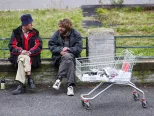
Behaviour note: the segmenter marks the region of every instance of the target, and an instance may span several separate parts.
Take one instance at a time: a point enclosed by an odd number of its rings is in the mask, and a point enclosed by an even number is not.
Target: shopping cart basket
[[[82,104],[86,109],[90,109],[90,105],[89,100],[95,99],[98,96],[102,93],[104,92],[112,86],[116,84],[124,85],[128,85],[134,88],[133,93],[133,97],[135,101],[139,100],[139,96],[138,92],[141,92],[142,94],[141,102],[143,108],[147,108],[147,102],[145,98],[144,92],[141,89],[137,88],[135,84],[131,82],[132,69],[136,62],[136,59],[132,52],[126,49],[119,54],[118,53],[115,57],[113,54],[102,55],[91,57],[80,58],[76,58],[76,75],[81,81],[86,82],[101,82],[97,86],[88,93],[86,94],[81,94],[81,98]],[[104,83],[109,83],[109,85],[105,88],[92,97],[87,97],[89,96]]]

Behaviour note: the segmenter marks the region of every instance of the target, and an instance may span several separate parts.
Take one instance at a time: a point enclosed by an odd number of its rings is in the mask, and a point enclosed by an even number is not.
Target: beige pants
[[[18,58],[18,67],[17,71],[16,78],[15,80],[19,81],[24,84],[25,84],[26,80],[26,73],[29,73],[30,75],[31,70],[30,57],[26,55],[19,55]]]

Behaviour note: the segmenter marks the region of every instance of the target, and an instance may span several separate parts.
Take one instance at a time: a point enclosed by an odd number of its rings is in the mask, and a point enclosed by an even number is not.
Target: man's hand
[[[31,53],[29,51],[25,50],[24,50],[20,53],[23,55],[31,56],[30,55]]]
[[[24,55],[25,55],[27,51],[26,50],[22,50],[21,54]]]
[[[62,56],[67,52],[68,52],[69,48],[68,47],[64,47],[60,53]]]
[[[30,56],[31,52],[29,51],[27,51],[25,55]]]
[[[59,53],[63,56],[66,52],[62,51]]]
[[[65,52],[66,52],[70,49],[68,47],[64,47],[62,51]]]

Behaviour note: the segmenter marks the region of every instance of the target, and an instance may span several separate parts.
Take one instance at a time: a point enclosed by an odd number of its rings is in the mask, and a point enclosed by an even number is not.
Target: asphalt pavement
[[[29,91],[28,90],[26,94],[18,95],[11,95],[11,91],[15,89],[14,87],[9,87],[8,89],[4,90],[0,90],[0,116],[154,116],[154,107],[153,109],[154,103],[154,87],[152,86],[140,86],[139,88],[143,90],[145,93],[148,103],[149,103],[148,108],[143,109],[140,101],[134,101],[132,95],[132,90],[130,87],[126,86],[122,86],[116,85],[109,89],[93,100],[90,101],[92,107],[91,110],[86,110],[86,109],[82,107],[81,102],[80,95],[89,91],[94,87],[92,86],[77,86],[75,90],[75,96],[70,97],[66,95],[66,87],[62,86],[59,91],[57,91],[48,86],[44,87],[40,86],[37,85],[38,90],[34,93],[33,93]],[[101,87],[98,91],[103,89],[106,85]],[[94,95],[96,94],[95,92]]]

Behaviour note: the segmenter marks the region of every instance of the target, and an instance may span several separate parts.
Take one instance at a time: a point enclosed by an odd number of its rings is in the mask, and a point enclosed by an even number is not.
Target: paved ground
[[[13,88],[6,90],[0,90],[0,116],[154,116],[154,112],[153,108],[154,102],[153,97],[154,99],[154,87],[145,87],[141,86],[140,88],[143,89],[146,95],[147,99],[149,103],[149,108],[145,109],[142,108],[141,103],[140,101],[134,101],[131,94],[132,90],[132,89],[126,86],[114,86],[109,90],[104,93],[95,99],[91,101],[92,106],[92,110],[87,110],[82,107],[80,98],[80,94],[87,92],[92,88],[90,87],[85,86],[81,86],[76,88],[76,93],[74,97],[70,97],[66,95],[66,88],[64,87],[59,90],[59,92],[56,91],[51,88],[47,87],[39,87],[39,88],[36,93],[31,93],[29,92],[25,94],[21,95],[14,96],[9,93],[15,88]]]

